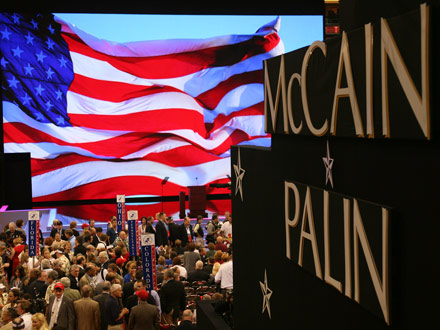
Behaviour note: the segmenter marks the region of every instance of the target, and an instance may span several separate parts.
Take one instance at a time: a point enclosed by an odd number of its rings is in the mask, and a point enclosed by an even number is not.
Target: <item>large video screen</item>
[[[323,18],[319,15],[264,16],[212,15],[55,14],[30,16],[18,13],[0,13],[0,55],[4,140],[5,153],[29,152],[31,156],[33,202],[116,198],[119,193],[128,196],[148,196],[177,195],[189,186],[206,185],[209,193],[218,192],[209,184],[230,182],[230,145],[251,145],[270,146],[270,136],[264,132],[264,110],[263,61],[323,39]],[[167,177],[165,193],[162,184]]]

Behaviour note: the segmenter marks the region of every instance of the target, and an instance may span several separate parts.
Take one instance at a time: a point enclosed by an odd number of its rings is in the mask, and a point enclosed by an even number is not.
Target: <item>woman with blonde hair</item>
[[[137,269],[137,262],[135,261],[128,261],[125,266],[126,272],[124,276],[124,283],[126,283],[137,280],[136,279],[135,276]]]
[[[216,275],[221,265],[219,265],[221,264],[217,262],[215,263],[214,264],[214,265],[212,269],[212,273],[210,273],[214,276]]]
[[[32,330],[50,330],[45,317],[42,313],[37,313],[33,315],[31,319],[32,321]]]

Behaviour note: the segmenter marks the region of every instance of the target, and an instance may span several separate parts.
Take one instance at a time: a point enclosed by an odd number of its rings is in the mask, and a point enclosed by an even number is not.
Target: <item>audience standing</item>
[[[224,224],[220,227],[218,215],[214,214],[207,226],[208,236],[204,239],[203,217],[199,216],[193,231],[190,218],[186,218],[180,226],[160,211],[156,216],[158,222],[154,228],[154,217],[144,217],[139,228],[143,233],[154,233],[156,240],[156,257],[158,261],[156,272],[158,290],[145,290],[152,284],[144,279],[140,255],[134,258],[129,255],[127,247],[129,240],[126,230],[116,231],[116,218],[112,216],[107,233],[92,220],[81,226],[82,232],[77,232],[74,220],[70,224],[70,228],[64,231],[62,221],[54,220],[50,236],[44,238],[41,233],[40,257],[29,258],[22,221],[10,222],[0,236],[0,330],[6,330],[15,327],[26,329],[51,330],[59,329],[74,330],[158,329],[162,323],[179,325],[177,329],[194,329],[195,318],[192,312],[195,308],[195,300],[227,296],[233,288],[232,275],[231,233],[232,217],[228,215]],[[224,294],[213,293],[217,290]]]

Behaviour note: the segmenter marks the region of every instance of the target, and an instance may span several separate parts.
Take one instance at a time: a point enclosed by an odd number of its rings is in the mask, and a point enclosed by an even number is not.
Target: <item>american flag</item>
[[[249,35],[231,35],[201,39],[160,40],[120,43],[99,39],[50,14],[30,16],[16,13],[1,13],[0,18],[0,59],[5,153],[31,152],[33,202],[91,199],[116,198],[116,194],[161,196],[161,183],[164,177],[170,177],[165,190],[168,195],[177,195],[189,186],[229,182],[230,166],[230,146],[238,144],[270,145],[270,137],[264,132],[263,89],[263,60],[284,53],[283,45],[277,33],[280,23],[278,18]]]

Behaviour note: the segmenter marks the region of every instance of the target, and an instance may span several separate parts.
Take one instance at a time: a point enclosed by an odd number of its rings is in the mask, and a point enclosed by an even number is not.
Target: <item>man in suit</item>
[[[104,313],[105,309],[106,300],[108,299],[110,295],[110,291],[111,283],[108,281],[104,281],[101,285],[102,293],[98,294],[92,298],[97,302],[98,302],[100,313],[100,320],[101,330],[107,330],[108,324],[107,320]]]
[[[158,221],[156,225],[155,247],[156,246],[163,247],[167,245],[168,245],[168,236],[167,227],[165,223],[165,213],[161,212],[158,215]]]
[[[132,308],[129,319],[127,330],[159,330],[159,316],[158,312],[157,307],[147,303],[147,300],[149,295],[146,290],[140,290],[136,292],[139,303],[138,305]]]
[[[91,297],[92,296],[94,296],[94,291],[95,285],[94,278],[96,274],[96,265],[93,263],[88,263],[85,268],[85,275],[80,278],[78,285],[80,291],[81,291],[83,286],[86,285],[90,285],[92,289]]]
[[[190,223],[190,219],[189,217],[185,217],[183,224],[181,224],[179,228],[178,239],[180,239],[182,243],[182,246],[185,247],[188,243],[188,242],[192,241],[194,234],[192,227]]]
[[[200,254],[196,252],[195,251],[195,246],[194,242],[189,242],[187,245],[187,251],[184,252],[183,263],[184,261],[184,266],[188,274],[193,271],[195,270],[195,265],[197,261],[201,260]]]
[[[74,307],[76,315],[77,323],[76,329],[81,330],[101,330],[100,320],[101,322],[99,303],[91,299],[90,294],[91,296],[92,289],[90,285],[84,285],[81,290],[82,298],[74,302]]]
[[[135,290],[133,294],[127,298],[125,303],[124,306],[128,308],[130,312],[133,307],[138,305],[139,301],[137,293],[139,291],[146,290],[147,284],[142,278],[134,282],[134,286]],[[161,313],[160,300],[158,293],[155,290],[151,290],[147,298],[146,302],[152,305],[157,307],[160,316]],[[128,324],[129,317],[129,313],[126,317]]]
[[[65,234],[65,230],[63,228],[63,223],[59,220],[55,219],[53,222],[53,228],[50,233],[51,238],[55,238],[55,234],[58,233],[60,234],[62,240],[66,240]]]
[[[79,291],[76,289],[72,289],[70,288],[71,282],[69,278],[67,277],[62,277],[60,280],[60,282],[64,285],[65,289],[64,290],[64,296],[69,298],[73,301],[75,302],[77,300],[81,299],[81,295]]]
[[[167,220],[169,232],[169,237],[170,245],[173,246],[176,239],[178,239],[179,234],[179,230],[180,226],[174,222],[172,217],[168,217]]]
[[[203,270],[203,262],[200,260],[198,260],[195,264],[195,270],[188,273],[188,280],[189,282],[200,281],[204,281],[208,282],[209,280],[209,273]]]
[[[70,280],[70,288],[79,291],[79,286],[78,286],[80,278],[80,269],[79,265],[75,264],[71,267],[69,275],[67,276]]]
[[[156,234],[156,231],[153,225],[154,223],[154,217],[150,216],[147,218],[147,222],[145,232],[147,233],[151,233]]]
[[[166,283],[162,285],[161,289],[159,293],[161,305],[162,313],[166,319],[168,323],[173,324],[177,324],[177,320],[181,312],[185,309],[186,305],[186,295],[185,291],[184,286],[180,281],[175,279],[175,275],[173,269],[167,269],[164,274],[164,280]]]
[[[175,330],[195,330],[197,329],[196,325],[193,324],[193,318],[194,318],[193,314],[191,310],[187,309],[182,314],[181,322],[180,322],[179,326],[176,327]]]
[[[64,297],[64,285],[61,283],[57,283],[54,288],[54,295],[51,296],[48,307],[46,311],[46,318],[50,328],[52,329],[55,325],[63,328],[67,330],[75,330],[76,320],[74,306],[73,302],[70,298]]]

